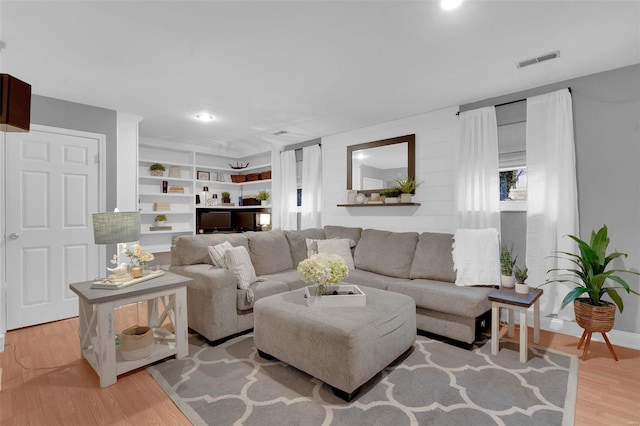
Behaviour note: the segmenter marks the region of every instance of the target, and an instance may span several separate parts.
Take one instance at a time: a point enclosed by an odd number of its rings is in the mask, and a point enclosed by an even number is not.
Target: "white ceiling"
[[[222,154],[241,157],[289,143],[294,143],[610,69],[640,63],[640,1],[467,1],[455,12],[444,12],[435,1],[225,1],[137,1],[0,1],[0,69],[30,83],[35,94],[88,104],[142,116],[140,135],[187,144],[203,144]],[[561,58],[519,70],[514,62],[558,50]],[[205,110],[219,117],[206,125],[193,120],[193,114]],[[282,129],[290,133],[279,137],[272,134]]]

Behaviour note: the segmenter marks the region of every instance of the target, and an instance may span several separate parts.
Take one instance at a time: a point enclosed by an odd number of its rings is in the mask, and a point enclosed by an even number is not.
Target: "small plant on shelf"
[[[154,163],[149,166],[149,169],[152,176],[163,176],[166,169],[165,166],[159,163]]]
[[[154,220],[158,223],[166,222],[167,220],[167,219],[166,215],[162,214],[160,214],[156,216]]]
[[[271,194],[266,190],[261,190],[258,192],[257,199],[258,199],[262,201],[267,201],[269,198]]]
[[[528,277],[528,269],[526,266],[522,269],[521,270],[518,266],[514,265],[513,269],[513,273],[517,284],[525,284],[525,282]]]
[[[222,203],[230,204],[230,193],[226,191],[222,191],[224,192],[221,192]]]
[[[397,187],[392,187],[394,188],[386,188],[381,190],[380,193],[383,196],[387,198],[396,198],[401,194],[401,190]]]

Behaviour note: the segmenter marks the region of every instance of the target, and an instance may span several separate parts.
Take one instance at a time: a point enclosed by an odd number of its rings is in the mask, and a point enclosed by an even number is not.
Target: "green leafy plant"
[[[401,192],[406,194],[409,193],[413,194],[417,188],[421,183],[416,182],[414,178],[410,176],[403,179],[396,179],[397,187]]]
[[[155,170],[164,171],[166,170],[165,166],[159,163],[154,163],[149,166],[149,169],[153,171]]]
[[[230,193],[226,191],[222,191],[224,192],[221,192],[221,198],[224,199],[230,199]]]
[[[154,220],[157,222],[167,221],[167,219],[166,215],[162,214],[160,214],[156,216]]]
[[[568,236],[578,244],[579,253],[557,251],[555,257],[568,259],[575,265],[575,269],[550,269],[547,274],[557,271],[564,272],[544,283],[545,285],[553,282],[562,283],[572,283],[576,285],[565,297],[562,302],[562,308],[581,296],[585,295],[589,297],[590,304],[598,306],[603,305],[602,297],[607,294],[622,313],[624,306],[622,299],[618,293],[617,289],[624,289],[627,293],[640,294],[630,288],[626,281],[616,274],[625,273],[640,275],[640,273],[628,270],[607,269],[610,262],[618,257],[628,257],[626,253],[615,252],[607,254],[607,249],[610,242],[606,225],[596,231],[592,231],[590,242],[586,242],[573,235]],[[619,285],[606,286],[607,280],[613,281]]]
[[[522,269],[521,270],[518,266],[514,265],[513,268],[513,274],[517,283],[520,284],[524,284],[526,280],[528,277],[528,269],[526,266]]]
[[[261,190],[258,192],[257,199],[266,201],[267,200],[268,200],[271,194],[267,191],[265,190]]]
[[[386,188],[381,190],[380,193],[383,196],[388,198],[392,198],[397,197],[401,194],[401,190],[396,187],[392,187],[394,188]]]
[[[517,257],[513,257],[513,245],[509,248],[503,245],[501,248],[500,256],[501,270],[501,274],[505,276],[512,276]]]

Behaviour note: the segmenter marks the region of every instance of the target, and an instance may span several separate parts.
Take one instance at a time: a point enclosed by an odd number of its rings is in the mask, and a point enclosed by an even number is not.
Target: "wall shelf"
[[[417,206],[421,206],[421,203],[401,203],[379,204],[369,204],[363,203],[365,204],[337,204],[337,207],[396,207]]]

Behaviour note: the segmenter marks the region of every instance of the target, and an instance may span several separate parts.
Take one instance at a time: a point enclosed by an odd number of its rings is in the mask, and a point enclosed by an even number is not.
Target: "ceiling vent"
[[[287,131],[281,130],[280,131],[274,132],[273,135],[278,136],[283,135],[288,133]]]
[[[517,68],[521,68],[553,59],[557,59],[560,55],[560,51],[556,50],[556,51],[544,54],[538,57],[523,60],[516,63]]]

